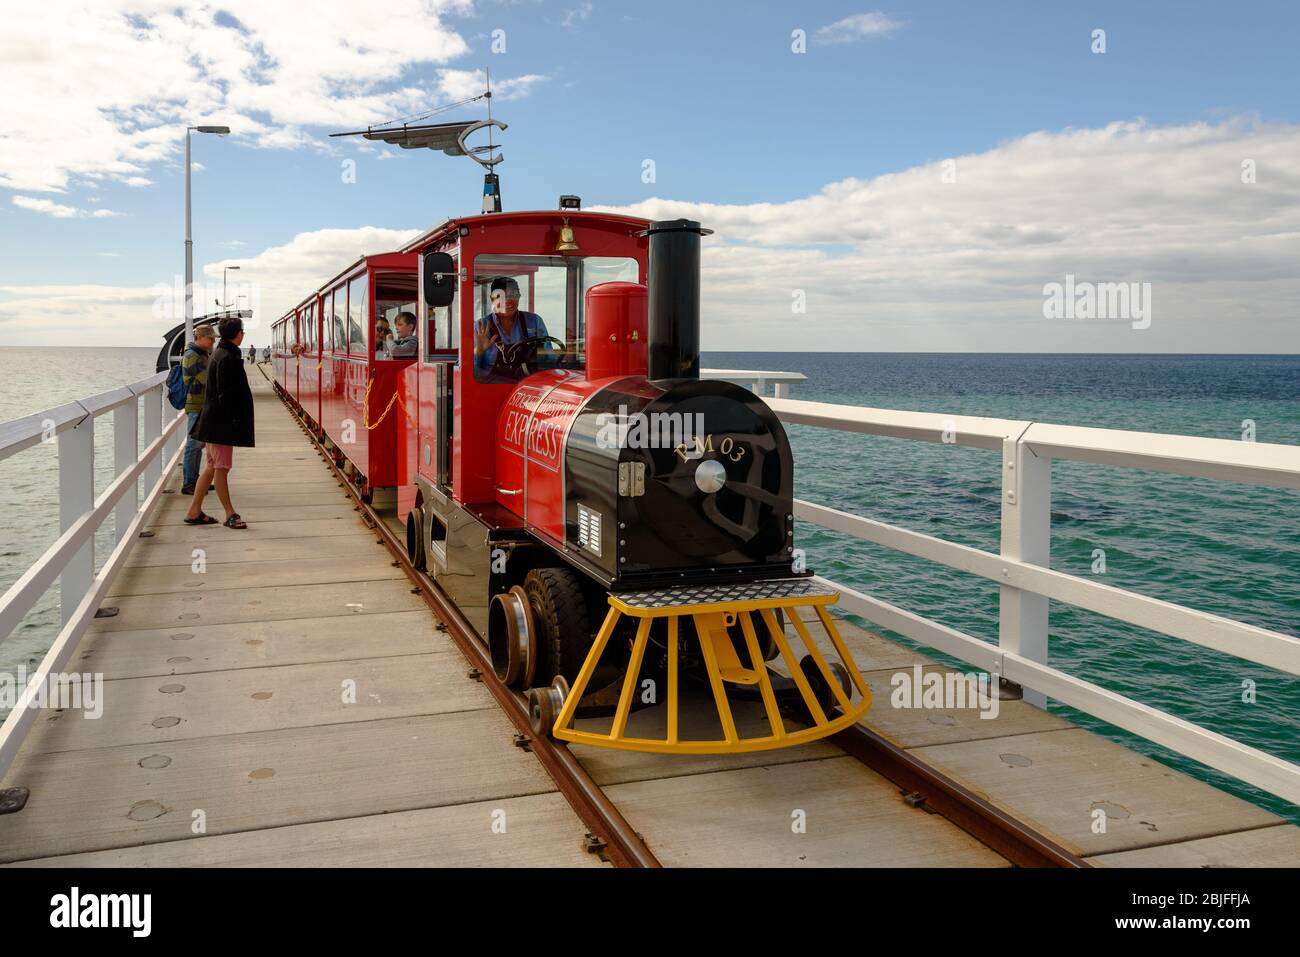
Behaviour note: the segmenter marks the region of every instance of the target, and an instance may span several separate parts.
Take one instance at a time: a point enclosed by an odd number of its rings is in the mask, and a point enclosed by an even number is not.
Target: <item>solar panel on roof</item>
[[[407,125],[362,131],[352,134],[333,134],[338,135],[359,135],[369,140],[377,140],[407,149],[427,148],[441,151],[450,156],[465,155],[459,144],[459,139],[463,132],[478,121],[469,120],[443,124]]]

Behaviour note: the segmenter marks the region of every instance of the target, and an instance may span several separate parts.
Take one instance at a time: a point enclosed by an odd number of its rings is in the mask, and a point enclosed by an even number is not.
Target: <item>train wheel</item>
[[[561,675],[570,681],[576,678],[588,652],[592,634],[586,598],[581,581],[574,572],[566,568],[537,568],[527,574],[524,584],[531,606],[541,660],[540,674],[544,676]]]
[[[495,673],[509,688],[526,689],[532,685],[536,671],[538,648],[537,634],[529,596],[523,588],[517,585],[507,591],[494,595],[490,605],[488,623],[488,640],[490,655]]]
[[[773,638],[761,614],[753,613],[752,618],[755,634],[763,661],[772,661],[779,653],[779,647]],[[740,621],[728,627],[728,634],[739,658],[743,661],[749,662],[748,648]],[[783,610],[778,608],[774,610],[777,626],[784,634],[785,618]]]
[[[828,712],[833,708],[838,707],[838,701],[812,656],[807,654],[800,660],[800,667],[823,711]],[[840,685],[846,696],[851,697],[851,686],[848,672],[839,661],[828,662],[829,669]]]
[[[556,720],[569,693],[569,683],[561,676],[553,678],[552,685],[530,689],[527,696],[530,724],[535,735],[546,738],[551,738]]]
[[[406,547],[409,561],[417,571],[426,571],[426,558],[424,548],[424,539],[422,515],[419,510],[412,510],[408,515],[406,525]]]

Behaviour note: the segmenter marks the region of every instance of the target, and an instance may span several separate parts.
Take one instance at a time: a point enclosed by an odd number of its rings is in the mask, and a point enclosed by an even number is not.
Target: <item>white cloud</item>
[[[1139,121],[1115,123],[1104,128],[1033,133],[987,151],[875,177],[834,182],[813,195],[783,203],[726,205],[655,198],[620,209],[650,218],[692,217],[717,230],[704,252],[705,345],[718,349],[743,327],[746,347],[870,350],[1300,351],[1300,275],[1300,127],[1236,120],[1160,128]],[[1042,287],[1068,275],[1095,282],[1152,282],[1154,313],[1151,329],[1134,331],[1126,324],[1043,320]],[[791,313],[794,289],[807,295],[807,314]],[[1258,182],[1242,183],[1242,163],[1254,160]],[[943,182],[949,168],[955,170],[956,182]]]
[[[561,19],[561,25],[566,28],[572,28],[580,22],[589,18],[593,11],[593,3],[589,0],[585,0],[576,7],[566,10]]]
[[[419,234],[420,230],[362,227],[353,229],[324,229],[296,234],[288,243],[266,249],[252,257],[226,259],[203,266],[198,275],[207,278],[219,291],[223,266],[240,266],[239,273],[229,273],[231,290],[238,288],[254,304],[256,325],[250,326],[250,333],[264,328],[362,255],[390,252],[397,249]]]
[[[55,203],[47,199],[41,199],[19,195],[14,195],[10,199],[15,206],[52,216],[56,218],[75,218],[80,210],[74,207]]]
[[[108,209],[98,209],[93,211],[57,203],[45,198],[38,198],[21,195],[13,195],[11,199],[12,204],[21,208],[51,216],[55,218],[80,218],[84,217],[101,218],[108,218],[122,215],[121,213]]]
[[[76,285],[0,286],[0,341],[7,345],[34,345],[48,343],[49,329],[59,327],[85,345],[153,345],[184,316],[184,281],[181,275],[158,275],[153,284],[120,287],[88,284]],[[195,274],[194,307],[197,317],[212,311],[222,294],[222,267],[239,265],[240,271],[228,273],[227,300],[254,309],[255,316],[248,326],[250,341],[259,345],[269,341],[269,324],[362,255],[394,251],[421,231],[362,226],[357,229],[327,229],[297,234],[288,242],[243,259],[225,259],[202,266]]]
[[[51,329],[60,329],[61,344],[159,346],[167,326],[152,316],[152,307],[159,294],[149,287],[121,287],[85,284],[76,285],[0,286],[0,341],[7,345],[49,345]]]
[[[1300,275],[1300,127],[1235,120],[1157,128],[1137,120],[1091,129],[1033,133],[988,150],[866,179],[843,179],[805,197],[781,203],[721,204],[655,198],[618,210],[657,219],[691,216],[717,231],[705,244],[703,263],[705,349],[979,351],[1300,352]],[[311,231],[248,258],[213,262],[198,273],[210,287],[195,299],[205,303],[220,294],[221,264],[239,265],[243,292],[256,291],[261,329],[361,254],[397,249],[417,231],[369,227]],[[86,343],[154,344],[166,322],[142,317],[136,289],[53,287],[0,287],[0,338],[7,342],[42,341],[53,319],[73,317]],[[1151,282],[1154,313],[1150,329],[1135,331],[1127,324],[1043,319],[1043,286],[1071,274],[1086,282]],[[807,296],[807,313],[792,313],[792,296],[801,289]],[[1257,182],[1242,183],[1242,166],[1252,160]]]
[[[486,73],[481,70],[440,69],[438,73],[438,85],[443,96],[450,101],[462,100],[482,94],[486,88]],[[493,79],[493,99],[497,101],[519,99],[530,94],[535,86],[548,78],[544,75],[536,74],[527,74],[518,77],[497,79]]]
[[[849,43],[876,36],[888,34],[902,27],[902,22],[893,19],[880,11],[852,15],[817,29],[814,36],[817,42],[832,44]]]
[[[325,0],[295,14],[281,5],[257,0],[49,0],[8,18],[0,42],[0,130],[22,132],[0,136],[0,187],[31,192],[63,192],[81,182],[110,180],[146,186],[149,166],[174,156],[183,144],[184,126],[206,122],[229,124],[236,139],[261,147],[293,148],[318,144],[314,132],[373,124],[437,105],[448,84],[420,70],[448,62],[468,52],[466,41],[444,21],[448,16],[472,13],[471,0],[390,0],[380,13],[354,0]],[[501,78],[502,98],[525,94],[538,77]]]

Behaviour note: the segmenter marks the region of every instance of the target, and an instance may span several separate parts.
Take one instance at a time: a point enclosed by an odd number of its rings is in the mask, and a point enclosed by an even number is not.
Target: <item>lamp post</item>
[[[187,127],[185,146],[185,342],[187,346],[193,342],[193,275],[192,252],[191,196],[191,133],[195,132],[228,135],[231,130],[226,126],[199,126]]]
[[[241,267],[237,266],[227,266],[223,268],[223,290],[221,306],[224,312],[231,304],[226,301],[226,279],[228,271],[239,271]]]

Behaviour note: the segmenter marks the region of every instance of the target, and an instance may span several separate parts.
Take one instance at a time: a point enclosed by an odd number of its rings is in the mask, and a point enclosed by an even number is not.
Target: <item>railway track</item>
[[[285,403],[296,422],[316,448],[366,522],[393,556],[393,566],[401,568],[442,624],[470,666],[466,675],[486,687],[516,729],[516,743],[532,751],[588,830],[588,848],[619,867],[662,867],[652,850],[568,748],[532,732],[526,699],[498,680],[486,650],[467,621],[428,576],[414,569],[407,556],[405,544],[365,499],[289,403]],[[899,788],[909,806],[938,814],[1015,866],[1084,868],[1090,865],[1058,843],[860,723],[827,739],[846,753]]]

